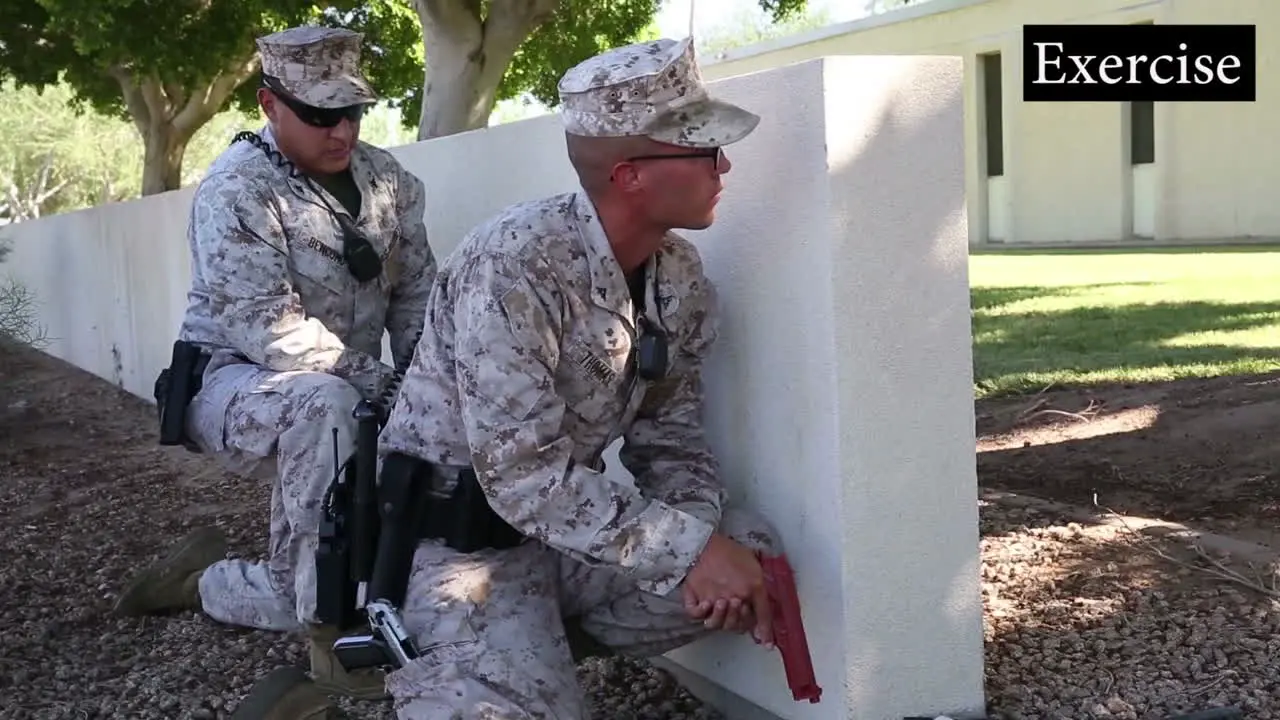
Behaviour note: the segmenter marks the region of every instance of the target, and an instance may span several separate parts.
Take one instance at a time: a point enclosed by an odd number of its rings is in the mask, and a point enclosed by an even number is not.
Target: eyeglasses
[[[274,78],[264,77],[264,86],[273,91],[280,100],[304,123],[311,126],[321,128],[331,128],[337,126],[344,118],[355,124],[360,121],[368,108],[369,104],[359,104],[337,108],[319,108],[305,103],[286,92]]]
[[[724,155],[722,147],[717,147],[706,151],[685,153],[640,155],[627,158],[628,161],[652,160],[687,159],[709,159],[713,160],[713,167],[718,168],[721,166]]]

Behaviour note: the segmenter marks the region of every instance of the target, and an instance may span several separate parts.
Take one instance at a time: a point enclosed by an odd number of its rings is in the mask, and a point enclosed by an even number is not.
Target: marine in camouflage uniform
[[[396,369],[381,360],[383,329],[389,333],[394,365],[405,368],[420,330],[436,263],[424,226],[424,185],[387,152],[359,141],[353,146],[347,173],[314,178],[285,163],[271,125],[255,141],[237,141],[214,162],[193,195],[188,231],[193,279],[180,337],[211,352],[201,388],[188,409],[186,431],[199,448],[239,473],[272,482],[268,554],[265,563],[226,558],[226,542],[216,530],[202,527],[180,542],[171,555],[138,576],[116,604],[119,614],[132,615],[191,606],[224,623],[275,631],[309,630],[312,634],[312,671],[334,691],[363,696],[381,696],[385,691],[380,675],[358,679],[346,676],[329,655],[336,632],[315,625],[315,557],[322,501],[335,470],[354,450],[355,422],[351,413],[361,398],[377,398],[388,386]],[[376,99],[359,69],[361,35],[347,30],[301,27],[260,38],[258,45],[268,86],[314,108],[350,108]],[[344,224],[370,242],[382,262],[381,275],[362,283],[346,267],[343,256]]]
[[[774,530],[749,512],[726,507],[726,494],[702,427],[702,367],[717,335],[716,295],[693,244],[671,232],[647,261],[644,286],[632,288],[586,189],[512,206],[473,230],[443,264],[429,302],[425,331],[381,439],[382,450],[432,462],[442,491],[463,467],[473,466],[495,512],[527,537],[514,548],[458,553],[437,540],[422,541],[415,554],[401,617],[422,655],[386,677],[398,717],[408,720],[456,717],[583,719],[587,713],[568,633],[612,652],[648,658],[712,633],[688,612],[681,586],[714,532],[757,550],[779,551]],[[749,135],[759,118],[743,109],[706,96],[690,43],[665,40],[612,50],[572,69],[560,82],[567,133],[591,137],[638,136],[703,151],[700,156],[720,162],[718,148]],[[645,326],[666,328],[671,353],[667,378],[651,382],[637,376],[635,348]],[[636,478],[634,486],[603,472],[602,453],[621,436],[625,441],[619,457]],[[267,677],[253,692],[257,704],[280,678]],[[269,717],[294,719],[281,703]]]

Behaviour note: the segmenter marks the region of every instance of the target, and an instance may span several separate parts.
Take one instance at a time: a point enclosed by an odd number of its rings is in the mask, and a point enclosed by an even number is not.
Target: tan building
[[[929,0],[876,16],[727,52],[707,60],[706,77],[718,79],[829,55],[856,54],[942,54],[963,56],[965,61],[967,198],[971,244],[1218,241],[1280,238],[1280,35],[1280,0]],[[1254,24],[1257,28],[1257,100],[1253,103],[1023,103],[1022,98],[1022,25],[1027,24]]]

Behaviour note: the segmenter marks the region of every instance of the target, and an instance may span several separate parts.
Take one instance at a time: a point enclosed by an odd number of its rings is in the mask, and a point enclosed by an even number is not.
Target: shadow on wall
[[[961,717],[981,712],[983,672],[977,488],[973,463],[971,345],[964,171],[962,74],[925,63],[905,66],[918,75],[900,79],[901,87],[914,87],[884,104],[870,134],[851,140],[862,145],[846,162],[832,166],[833,206],[852,220],[857,236],[841,238],[833,257],[841,362],[865,362],[857,385],[845,390],[840,407],[861,417],[840,419],[843,426],[854,421],[863,433],[850,448],[877,458],[875,465],[845,458],[866,472],[855,496],[866,508],[845,507],[844,516],[876,530],[859,534],[857,546],[868,559],[867,572],[850,572],[856,583],[845,602],[860,608],[861,622],[848,625],[851,633],[875,630],[846,640],[849,692],[868,715],[946,713]],[[902,573],[901,565],[924,566],[905,573],[917,583],[910,589],[879,584],[876,574]],[[862,266],[861,277],[876,276],[871,293],[847,286],[840,278],[857,276],[853,267]],[[897,516],[900,523],[869,516],[868,512]],[[916,554],[920,537],[928,537],[931,546]],[[972,648],[968,651],[936,652],[937,647]],[[901,73],[900,66],[888,65],[887,74]],[[972,657],[972,663],[954,663],[956,657]],[[900,666],[907,657],[914,668]]]
[[[25,284],[16,272],[4,272],[3,265],[13,247],[12,239],[0,229],[0,339],[10,340],[39,349],[46,347],[49,340],[46,329],[39,321],[39,300],[34,291]]]

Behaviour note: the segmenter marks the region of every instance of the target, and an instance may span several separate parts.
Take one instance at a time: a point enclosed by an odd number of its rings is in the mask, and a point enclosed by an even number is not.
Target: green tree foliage
[[[87,108],[72,109],[76,92],[66,83],[53,84],[39,91],[32,87],[15,87],[12,81],[0,83],[0,171],[0,225],[137,197],[141,191],[144,145],[131,122]],[[180,183],[187,186],[202,176],[205,168],[226,146],[235,132],[255,122],[257,118],[229,109],[218,114],[195,133],[187,145]]]
[[[94,112],[76,113],[67,106],[74,94],[65,84],[53,85],[38,93],[33,88],[14,88],[11,82],[0,87],[0,136],[5,140],[0,146],[0,222],[15,222],[136,196],[140,185],[141,171],[140,142],[130,124]]]
[[[300,24],[344,25],[365,34],[365,69],[376,90],[424,139],[484,127],[497,101],[527,93],[554,107],[556,80],[566,69],[596,52],[655,35],[654,18],[663,0],[329,0],[319,3],[296,0],[0,0],[0,79],[39,89],[65,81],[74,91],[72,105],[130,120],[144,144],[140,192],[145,195],[181,187],[185,153],[196,132],[227,107],[256,113],[254,76],[260,68],[253,39],[270,32]],[[779,23],[804,10],[806,0],[758,0],[759,6]]]
[[[653,21],[664,0],[413,0],[421,23],[426,64],[425,84],[421,96],[426,103],[416,101],[406,107],[406,116],[419,115],[419,140],[485,127],[496,102],[528,93],[549,107],[557,105],[556,83],[565,70],[590,56],[616,46],[657,36]],[[758,0],[758,4],[776,22],[786,21],[805,10],[807,0]]]
[[[181,185],[183,156],[193,134],[233,101],[243,108],[252,107],[255,83],[246,83],[259,69],[254,38],[296,24],[351,24],[369,33],[375,47],[368,64],[375,71],[370,80],[388,96],[402,96],[421,81],[421,48],[412,24],[415,16],[397,0],[374,0],[367,4],[344,0],[320,4],[298,0],[3,0],[0,4],[0,80],[11,78],[20,84],[43,89],[63,79],[75,90],[74,103],[132,121],[145,147],[141,185],[143,195],[175,189]]]
[[[0,147],[0,225],[137,197],[141,190],[143,145],[131,122],[86,108],[80,112],[70,107],[75,92],[64,82],[39,90],[0,82]],[[260,125],[264,118],[256,108],[250,114],[232,108],[218,114],[193,135],[186,149],[181,180],[183,187],[197,181],[239,130]],[[398,115],[388,107],[376,107],[361,126],[361,139],[385,147],[406,142]]]

